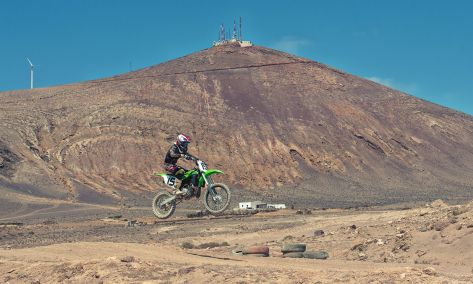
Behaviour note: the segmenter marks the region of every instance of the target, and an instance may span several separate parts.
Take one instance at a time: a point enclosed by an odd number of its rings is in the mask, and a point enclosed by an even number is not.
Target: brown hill
[[[190,134],[194,141],[190,148],[193,153],[226,172],[224,180],[235,188],[269,192],[274,199],[303,201],[319,205],[353,205],[435,199],[467,199],[473,197],[473,117],[422,100],[358,77],[344,73],[319,63],[262,47],[240,47],[227,45],[212,48],[141,70],[101,80],[48,88],[0,93],[0,189],[3,200],[37,201],[53,199],[75,200],[89,202],[114,202],[124,197],[151,192],[160,185],[151,175],[152,171],[161,171],[161,163],[167,149],[180,131]]]

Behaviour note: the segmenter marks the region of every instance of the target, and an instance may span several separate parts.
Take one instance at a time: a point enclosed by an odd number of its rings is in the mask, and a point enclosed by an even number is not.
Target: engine
[[[183,193],[183,197],[186,199],[188,199],[192,197],[193,195],[194,197],[194,190],[191,185],[185,185],[181,190]]]

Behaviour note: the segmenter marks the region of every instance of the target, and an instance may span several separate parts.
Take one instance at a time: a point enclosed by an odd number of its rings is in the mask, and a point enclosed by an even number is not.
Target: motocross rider
[[[176,141],[170,148],[166,154],[163,166],[167,173],[173,175],[182,182],[184,175],[187,171],[186,169],[182,167],[177,165],[177,162],[183,155],[186,160],[191,160],[195,158],[192,155],[188,154],[188,145],[191,141],[190,137],[183,134],[179,134]],[[181,185],[176,185],[177,189],[175,193],[180,194],[184,193],[180,190]],[[192,181],[192,185],[195,185],[195,179],[193,176]]]

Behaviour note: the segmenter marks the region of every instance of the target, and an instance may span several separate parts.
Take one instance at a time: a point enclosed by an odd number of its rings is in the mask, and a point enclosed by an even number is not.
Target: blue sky
[[[385,1],[381,0],[270,1],[149,1],[90,0],[76,1],[37,1],[0,1],[0,91],[29,88],[29,67],[25,57],[29,57],[37,67],[35,75],[35,86],[44,87],[105,77],[134,70],[167,61],[209,47],[217,37],[220,22],[232,27],[234,18],[243,17],[243,37],[257,44],[285,51],[317,61],[356,75],[370,79],[422,98],[468,113],[473,115],[473,0],[410,0]]]

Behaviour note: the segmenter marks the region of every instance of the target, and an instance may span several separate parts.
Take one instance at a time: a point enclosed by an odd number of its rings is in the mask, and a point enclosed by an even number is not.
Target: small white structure
[[[240,47],[249,47],[253,46],[252,42],[250,41],[242,41],[234,39],[230,39],[232,40],[221,40],[213,42],[213,46],[219,46],[228,44],[232,44],[236,43],[240,45]]]
[[[249,47],[253,46],[252,42],[250,41],[241,41],[243,40],[239,41],[240,46],[243,47]]]
[[[283,209],[286,209],[286,205],[284,204],[267,204],[267,208]]]
[[[267,208],[267,204],[261,201],[253,201],[249,202],[240,202],[239,205],[239,209],[256,209]]]
[[[251,202],[240,202],[239,205],[239,209],[250,209],[251,207]]]

